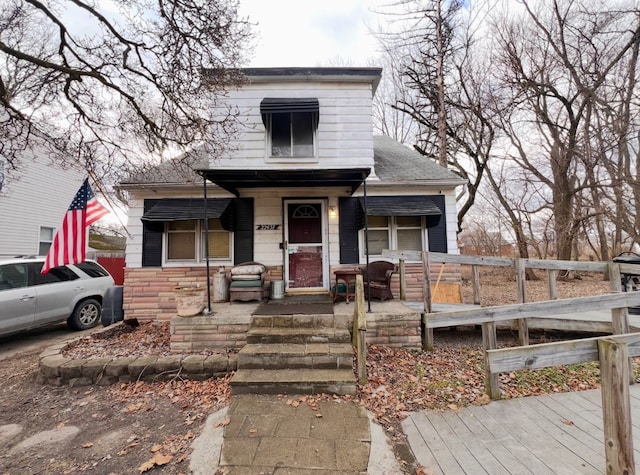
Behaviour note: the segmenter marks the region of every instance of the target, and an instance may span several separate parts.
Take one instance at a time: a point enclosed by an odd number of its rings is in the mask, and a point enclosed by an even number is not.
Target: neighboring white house
[[[44,154],[34,153],[31,158],[25,158],[21,163],[21,169],[13,173],[10,179],[7,175],[4,160],[0,156],[0,173],[2,177],[0,189],[0,258],[21,255],[45,255],[62,220],[72,200],[86,176],[84,172],[71,169],[65,169],[52,165]]]
[[[209,219],[209,261],[215,272],[249,260],[267,265],[271,279],[283,279],[287,293],[322,292],[331,289],[334,271],[342,266],[354,266],[381,258],[382,249],[426,250],[457,253],[455,189],[465,183],[460,177],[393,139],[373,136],[372,100],[381,75],[380,68],[244,68],[249,84],[229,94],[228,101],[241,112],[243,126],[232,153],[224,157],[208,157],[193,166],[196,171],[162,173],[162,169],[131,178],[119,186],[128,193],[129,211],[125,282],[125,310],[130,317],[149,318],[171,313],[170,289],[179,283],[203,282],[205,275],[204,189],[202,176],[207,178],[207,215]],[[421,300],[421,272],[413,271],[408,298]],[[369,256],[365,254],[365,215],[368,226]]]

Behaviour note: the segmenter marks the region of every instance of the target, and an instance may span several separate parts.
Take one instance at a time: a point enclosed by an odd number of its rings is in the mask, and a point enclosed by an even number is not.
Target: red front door
[[[324,211],[323,202],[315,200],[285,202],[287,247],[287,273],[288,289],[316,289],[324,287],[324,265],[323,261],[324,249],[323,217]]]

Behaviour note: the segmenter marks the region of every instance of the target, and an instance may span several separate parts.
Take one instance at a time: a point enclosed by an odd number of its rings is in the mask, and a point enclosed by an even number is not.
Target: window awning
[[[260,108],[261,114],[274,113],[299,112],[319,112],[319,102],[317,98],[264,98],[260,104]]]
[[[419,195],[413,196],[367,196],[366,214],[372,216],[440,216],[442,213],[438,207],[429,196]],[[358,197],[363,211],[365,211],[365,202],[364,197]]]
[[[200,220],[205,218],[205,200],[201,198],[199,199],[177,199],[168,198],[160,200],[141,217],[142,222],[164,222],[173,221]],[[216,198],[211,199],[207,199],[207,218],[221,218],[224,213],[232,202],[231,198]]]

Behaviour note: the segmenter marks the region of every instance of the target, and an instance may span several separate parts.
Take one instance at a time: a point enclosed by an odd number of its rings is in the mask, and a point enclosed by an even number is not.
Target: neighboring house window
[[[382,249],[422,251],[426,232],[422,216],[368,216],[369,256],[382,256]],[[360,248],[364,257],[365,247],[364,243],[365,237],[365,231],[364,228],[361,232],[362,244]]]
[[[271,144],[271,156],[276,157],[311,157],[315,156],[314,148],[315,122],[315,113],[311,112],[288,112],[284,113],[276,113],[270,114],[270,119],[269,123]]]
[[[167,223],[167,247],[166,245],[167,252],[166,257],[167,261],[205,261],[205,242],[206,236],[205,232],[204,221],[200,220],[190,220],[188,221],[174,221]],[[231,260],[231,233],[223,229],[219,219],[211,218],[209,222],[209,256],[211,259],[224,260]]]
[[[55,233],[55,228],[49,227],[45,227],[41,226],[39,232],[38,256],[45,256],[48,252],[53,240]]]

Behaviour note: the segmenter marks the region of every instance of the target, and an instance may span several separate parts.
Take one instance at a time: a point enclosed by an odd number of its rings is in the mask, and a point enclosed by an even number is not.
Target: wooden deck
[[[472,406],[456,412],[438,413],[426,411],[411,414],[402,424],[418,463],[427,468],[427,473],[451,475],[458,474],[560,474],[565,475],[606,473],[603,436],[601,397],[600,390],[584,391],[497,401],[484,406]],[[640,385],[634,385],[630,387],[636,472],[640,474]]]

